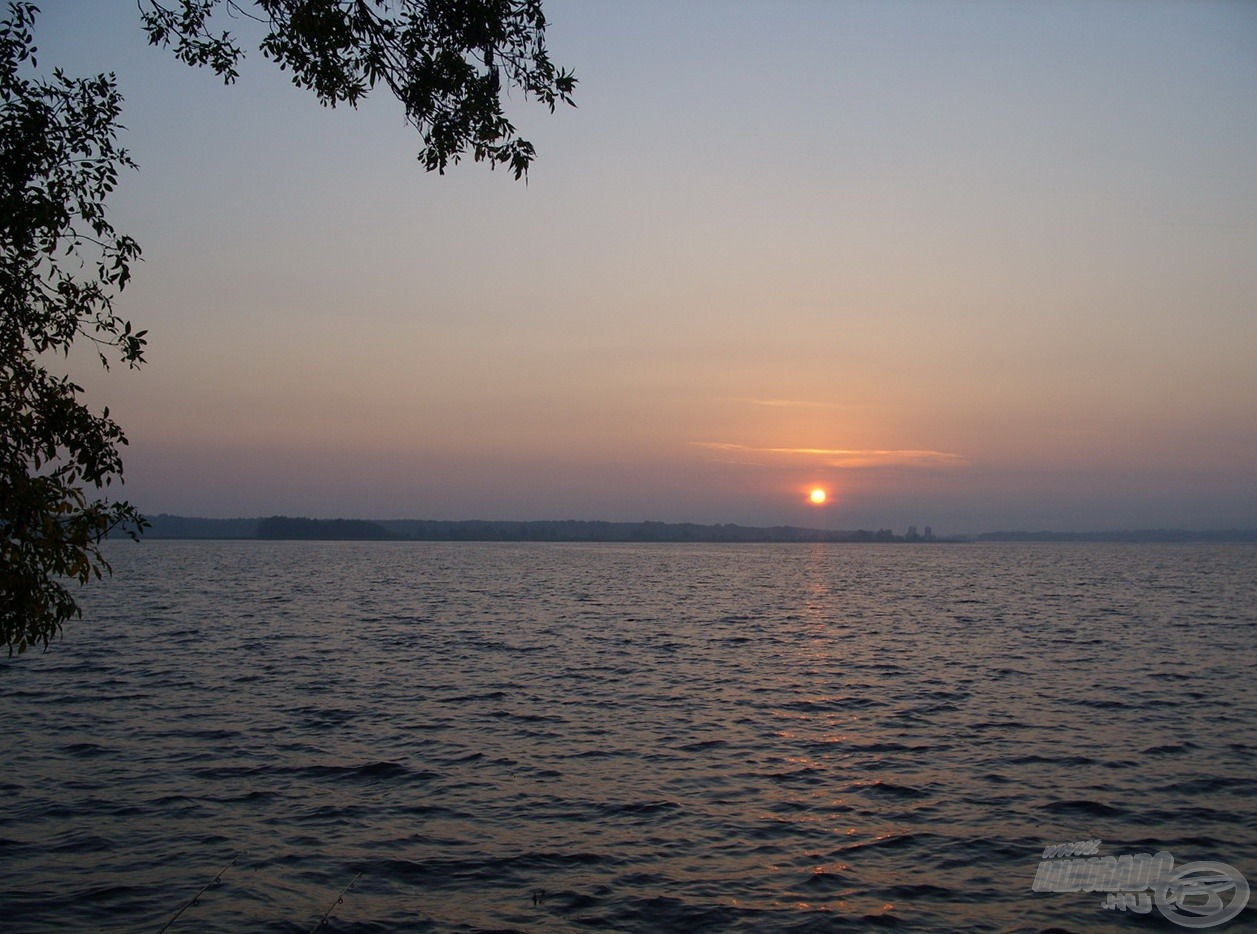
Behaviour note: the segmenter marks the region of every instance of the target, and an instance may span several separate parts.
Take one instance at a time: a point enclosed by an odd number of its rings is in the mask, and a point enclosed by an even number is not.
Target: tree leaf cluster
[[[170,48],[179,59],[191,65],[209,66],[228,83],[235,82],[244,52],[231,31],[216,28],[222,17],[253,20],[265,30],[259,46],[263,54],[291,75],[294,85],[312,91],[324,106],[356,105],[374,88],[383,84],[403,106],[406,121],[419,132],[423,144],[418,157],[427,169],[442,173],[469,151],[474,160],[507,167],[517,179],[525,176],[536,155],[532,143],[520,137],[504,109],[505,93],[513,86],[553,111],[558,103],[574,104],[575,75],[551,62],[545,42],[546,19],[539,0],[254,0],[249,4],[232,0],[140,0],[142,22],[152,44]]]
[[[118,139],[123,102],[113,73],[73,79],[57,68],[41,78],[34,41],[35,4],[13,0],[0,27],[0,640],[11,652],[49,643],[69,618],[82,614],[66,584],[83,583],[110,570],[99,544],[115,528],[135,536],[147,525],[133,505],[106,498],[107,487],[122,480],[121,450],[128,440],[106,408],[96,412],[83,401],[84,388],[49,367],[68,358],[75,342],[88,342],[105,368],[118,361],[132,368],[143,365],[147,334],[115,313],[115,303],[142,254],[136,241],[114,230],[105,207],[122,171],[137,167]],[[571,103],[576,78],[549,60],[541,0],[137,0],[148,39],[190,65],[208,67],[231,84],[245,52],[228,29],[217,31],[221,17],[261,27],[260,50],[326,106],[357,105],[370,90],[382,84],[402,103],[406,121],[421,135],[420,162],[439,173],[466,154],[524,177],[536,153],[505,115],[505,97],[512,87],[554,110],[559,102]]]
[[[31,3],[10,3],[8,19],[0,23],[0,639],[13,651],[48,642],[79,609],[65,583],[85,582],[109,569],[98,544],[114,528],[142,529],[143,520],[129,503],[108,501],[99,493],[123,475],[119,449],[127,439],[106,408],[97,414],[82,401],[83,387],[50,369],[80,337],[92,343],[103,366],[116,359],[132,367],[141,365],[147,337],[114,312],[114,299],[128,281],[141,252],[134,240],[115,231],[105,214],[105,200],[117,184],[120,170],[135,165],[117,140],[122,101],[113,74],[75,79],[54,68],[50,80],[27,76],[37,65],[32,27],[37,10]]]

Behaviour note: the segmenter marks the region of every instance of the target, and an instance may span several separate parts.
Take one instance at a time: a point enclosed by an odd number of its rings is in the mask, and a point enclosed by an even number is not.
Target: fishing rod
[[[211,888],[220,885],[222,877],[228,869],[235,865],[240,857],[238,853],[227,865],[223,867],[211,881],[205,885],[186,903],[174,914],[160,930],[157,934],[164,934],[187,909],[198,903],[202,895]]]
[[[343,904],[345,896],[361,877],[362,873],[358,872],[349,883],[341,891],[336,898],[329,906],[320,919],[310,930],[310,934],[314,934],[322,927],[326,925],[334,910],[341,904]]]

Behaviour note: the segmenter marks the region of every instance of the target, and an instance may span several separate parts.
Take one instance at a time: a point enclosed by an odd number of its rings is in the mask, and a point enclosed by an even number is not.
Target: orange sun
[[[816,487],[810,490],[808,498],[813,505],[822,505],[827,501],[828,495],[824,488]]]

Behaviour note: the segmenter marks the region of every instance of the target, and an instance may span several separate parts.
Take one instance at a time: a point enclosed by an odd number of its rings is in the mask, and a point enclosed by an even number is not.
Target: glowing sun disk
[[[812,504],[819,505],[824,504],[828,497],[827,491],[819,487],[811,489],[809,493],[809,499]]]

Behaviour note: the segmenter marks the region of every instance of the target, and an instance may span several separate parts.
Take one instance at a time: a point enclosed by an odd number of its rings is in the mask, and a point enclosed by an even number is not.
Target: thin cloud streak
[[[771,407],[812,408],[827,409],[850,408],[849,404],[813,401],[808,400],[743,398],[736,401],[753,405]]]
[[[825,466],[836,467],[905,466],[958,466],[968,462],[963,455],[947,452],[917,449],[899,450],[867,449],[862,450],[850,449],[771,447],[757,447],[725,442],[694,441],[692,445],[729,454],[761,455],[766,454],[823,459]]]

